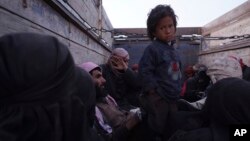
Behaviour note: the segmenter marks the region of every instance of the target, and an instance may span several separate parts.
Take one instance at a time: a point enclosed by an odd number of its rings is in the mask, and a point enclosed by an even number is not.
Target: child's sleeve
[[[158,85],[157,83],[154,75],[155,73],[157,58],[156,51],[151,48],[150,46],[146,48],[143,54],[139,63],[139,78],[142,85],[143,91],[145,92],[149,92],[147,91],[153,90],[158,87]]]

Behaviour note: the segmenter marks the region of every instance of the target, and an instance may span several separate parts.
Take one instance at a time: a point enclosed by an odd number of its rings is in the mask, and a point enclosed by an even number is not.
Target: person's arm
[[[139,79],[142,85],[143,90],[147,93],[149,92],[153,92],[158,86],[158,85],[155,79],[154,72],[155,74],[156,61],[155,61],[157,58],[156,53],[152,48],[148,47],[147,47],[144,52],[143,56],[142,56],[140,61],[139,64]]]
[[[112,133],[112,141],[126,141],[128,136],[129,136],[129,131],[126,127],[122,126],[118,128]]]
[[[124,125],[120,125],[116,127],[114,127],[112,128],[110,124],[105,123],[104,120],[102,113],[97,106],[95,109],[96,113],[96,117],[98,126],[99,126],[102,130],[100,130],[99,129],[99,133],[101,133],[104,138],[109,141],[126,141],[126,139],[129,134],[129,130],[125,125],[124,123]],[[103,129],[104,132],[100,132],[102,131]]]
[[[131,88],[140,88],[140,83],[138,78],[138,74],[133,71],[132,70],[128,68],[123,75],[123,78],[128,86]]]
[[[140,121],[140,120],[136,114],[134,113],[130,113],[132,112],[128,113],[127,119],[125,123],[124,124],[120,126],[115,129],[114,130],[112,134],[112,138],[113,140],[111,141],[126,141],[130,133],[130,129],[131,131]]]

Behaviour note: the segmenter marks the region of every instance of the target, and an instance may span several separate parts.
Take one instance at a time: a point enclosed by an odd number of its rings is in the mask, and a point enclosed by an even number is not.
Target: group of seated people
[[[243,79],[247,81],[249,81],[248,76],[249,78],[249,72],[250,67],[243,63],[242,58],[238,59],[237,57],[233,56],[228,56],[224,57],[218,58],[213,62],[208,67],[202,64],[197,64],[193,66],[189,66],[185,69],[186,79],[183,84],[182,90],[180,95],[181,97],[180,103],[189,103],[189,107],[183,107],[183,104],[180,104],[180,107],[186,109],[193,110],[197,109],[201,109],[204,103],[207,96],[207,93],[211,86],[217,82],[218,81],[225,78],[232,77]]]
[[[131,70],[128,65],[129,55],[125,49],[121,48],[114,48],[106,64],[99,65],[93,62],[86,62],[76,65],[67,47],[61,43],[56,38],[51,36],[32,33],[15,33],[0,37],[0,140],[7,141],[43,141],[47,140],[52,141],[196,141],[200,140],[205,141],[229,141],[229,126],[236,124],[250,124],[250,94],[250,83],[242,78],[244,74],[241,63],[233,57],[227,56],[216,60],[207,66],[201,65],[196,66],[189,77],[184,83],[178,104],[178,111],[169,115],[167,123],[167,129],[164,138],[160,135],[156,134],[147,122],[147,111],[145,111],[140,99],[142,91],[140,82],[137,77],[137,72]],[[244,70],[248,67],[245,65]]]
[[[193,66],[187,66],[184,72],[184,73],[186,77],[183,83],[182,88],[181,95],[180,93],[181,98],[186,100],[190,102],[193,102],[198,100],[204,97],[205,93],[204,93],[206,89],[210,83],[210,77],[206,74],[207,68],[205,65],[201,64],[197,64]]]

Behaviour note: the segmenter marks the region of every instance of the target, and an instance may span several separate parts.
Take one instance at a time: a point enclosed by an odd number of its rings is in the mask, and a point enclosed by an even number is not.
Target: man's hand
[[[126,71],[128,69],[128,65],[124,60],[122,57],[116,56],[112,56],[111,61],[110,59],[112,67],[117,70],[121,70]]]
[[[128,130],[130,130],[137,125],[140,121],[139,117],[134,113],[130,112],[129,113],[127,117],[126,124],[125,125]]]

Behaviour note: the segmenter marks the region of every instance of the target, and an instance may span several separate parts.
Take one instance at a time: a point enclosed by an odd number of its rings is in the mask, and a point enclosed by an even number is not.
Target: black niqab
[[[244,80],[236,78],[225,78],[227,79],[223,79],[215,84],[211,89],[207,98],[206,104],[204,108],[209,111],[208,112],[209,116],[210,115],[211,119],[216,121],[224,125],[237,124],[249,124],[250,122],[250,90],[250,83]]]
[[[79,141],[87,140],[89,133],[89,129],[92,124],[92,120],[94,115],[95,94],[94,87],[90,76],[86,72],[75,67],[72,57],[67,47],[59,42],[57,39],[51,36],[42,35],[31,33],[20,33],[7,35],[0,38],[0,140],[17,141],[72,141],[70,140]]]
[[[226,78],[221,80],[214,84],[214,86],[209,90],[207,99],[203,111],[205,116],[204,117],[209,119],[210,127],[212,129],[213,137],[215,141],[225,140],[225,141],[229,140],[229,132],[230,126],[238,124],[250,124],[250,88],[250,83],[244,80],[237,78]]]

